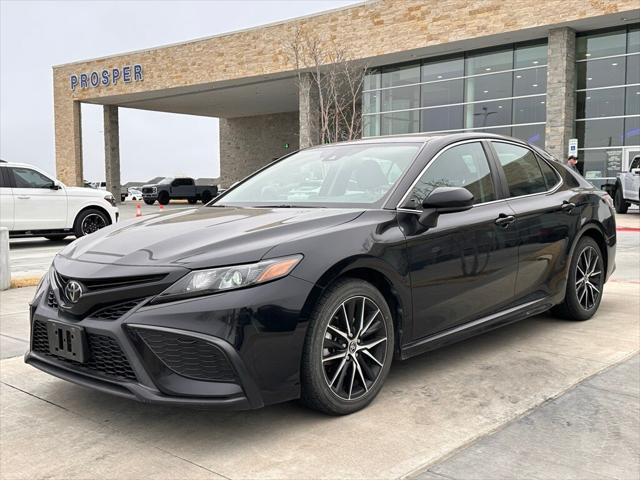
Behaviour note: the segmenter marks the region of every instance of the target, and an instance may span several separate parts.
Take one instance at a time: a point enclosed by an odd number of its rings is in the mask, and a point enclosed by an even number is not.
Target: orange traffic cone
[[[141,205],[138,203],[136,206],[136,217],[138,217],[142,216],[141,209]]]
[[[159,204],[159,208],[161,212],[163,211],[164,207],[162,204]]]

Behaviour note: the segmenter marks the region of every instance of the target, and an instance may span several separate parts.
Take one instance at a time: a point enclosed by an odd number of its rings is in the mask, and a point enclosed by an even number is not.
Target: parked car
[[[141,190],[136,188],[129,188],[128,191],[128,196],[131,200],[135,201],[144,199]]]
[[[34,166],[26,164],[2,162],[0,166],[0,226],[8,228],[12,236],[21,235],[41,236],[51,240],[61,239],[70,235],[81,237],[117,222],[119,213],[113,197],[109,192],[83,187],[68,187],[52,176]]]
[[[62,250],[33,299],[31,345],[25,362],[63,379],[128,398],[168,405],[201,405],[249,409],[300,397],[307,406],[332,414],[348,414],[369,405],[382,388],[393,359],[401,360],[549,310],[569,320],[587,320],[599,309],[604,284],[615,268],[616,228],[611,198],[539,149],[514,139],[488,133],[378,138],[310,148],[287,156],[244,180],[204,208],[176,212],[111,227]],[[320,189],[300,189],[312,179],[321,179]]]
[[[175,177],[166,177],[156,184],[145,184],[141,189],[143,195],[143,199],[146,204],[151,205],[157,200],[162,205],[167,205],[171,199],[186,199],[191,204],[196,204],[199,200],[206,204],[218,195],[218,187],[214,185],[196,185],[193,178],[185,177],[173,178]]]
[[[626,213],[631,203],[632,204],[640,205],[640,155],[636,155],[630,164],[629,171],[619,173],[617,177],[614,193],[614,203],[616,212],[622,214]]]

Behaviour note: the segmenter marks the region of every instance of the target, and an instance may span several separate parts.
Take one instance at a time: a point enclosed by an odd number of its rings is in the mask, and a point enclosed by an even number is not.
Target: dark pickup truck
[[[181,199],[185,199],[191,204],[196,204],[199,200],[206,204],[218,195],[218,187],[215,185],[196,185],[193,178],[183,177],[178,178],[166,177],[157,183],[143,185],[141,189],[143,199],[146,204],[151,205],[157,200],[162,205],[167,205],[172,200]]]

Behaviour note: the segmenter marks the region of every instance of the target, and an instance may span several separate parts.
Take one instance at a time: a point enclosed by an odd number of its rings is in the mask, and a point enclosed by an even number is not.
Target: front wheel
[[[163,191],[158,194],[158,202],[162,205],[168,205],[170,201],[170,197],[168,193],[169,192]]]
[[[143,200],[146,205],[153,205],[155,203],[155,199],[149,198],[144,198]]]
[[[592,317],[596,312],[601,301],[605,277],[604,264],[601,251],[597,243],[591,237],[583,237],[576,246],[575,252],[571,261],[567,287],[564,302],[554,308],[554,313],[566,319],[583,321]]]
[[[623,192],[622,188],[619,184],[615,191],[614,200],[614,205],[616,213],[623,214],[627,213],[630,204],[625,201]]]
[[[320,299],[311,317],[304,348],[301,375],[302,386],[301,401],[309,407],[332,415],[343,415],[353,413],[367,406],[380,391],[389,371],[393,356],[394,334],[392,315],[383,295],[372,285],[362,280],[346,279],[334,284]]]
[[[74,224],[74,233],[77,238],[93,233],[110,224],[109,219],[105,213],[96,209],[88,209],[81,212],[77,217]]]

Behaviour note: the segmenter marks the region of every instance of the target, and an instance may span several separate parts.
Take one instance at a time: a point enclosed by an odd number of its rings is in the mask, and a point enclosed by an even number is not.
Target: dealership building
[[[369,68],[360,101],[364,137],[424,132],[484,131],[514,136],[544,147],[559,158],[566,157],[570,139],[578,139],[579,167],[583,175],[598,185],[611,181],[640,150],[640,11],[637,0],[432,0],[370,0],[360,4],[276,24],[176,44],[54,67],[54,101],[57,175],[64,183],[82,185],[83,175],[81,103],[104,105],[105,161],[108,189],[120,190],[119,108],[130,108],[219,118],[221,184],[226,186],[289,151],[319,143],[319,106],[310,81],[299,80],[288,45],[299,28],[308,29],[327,41],[343,46],[350,58],[363,60]]]

